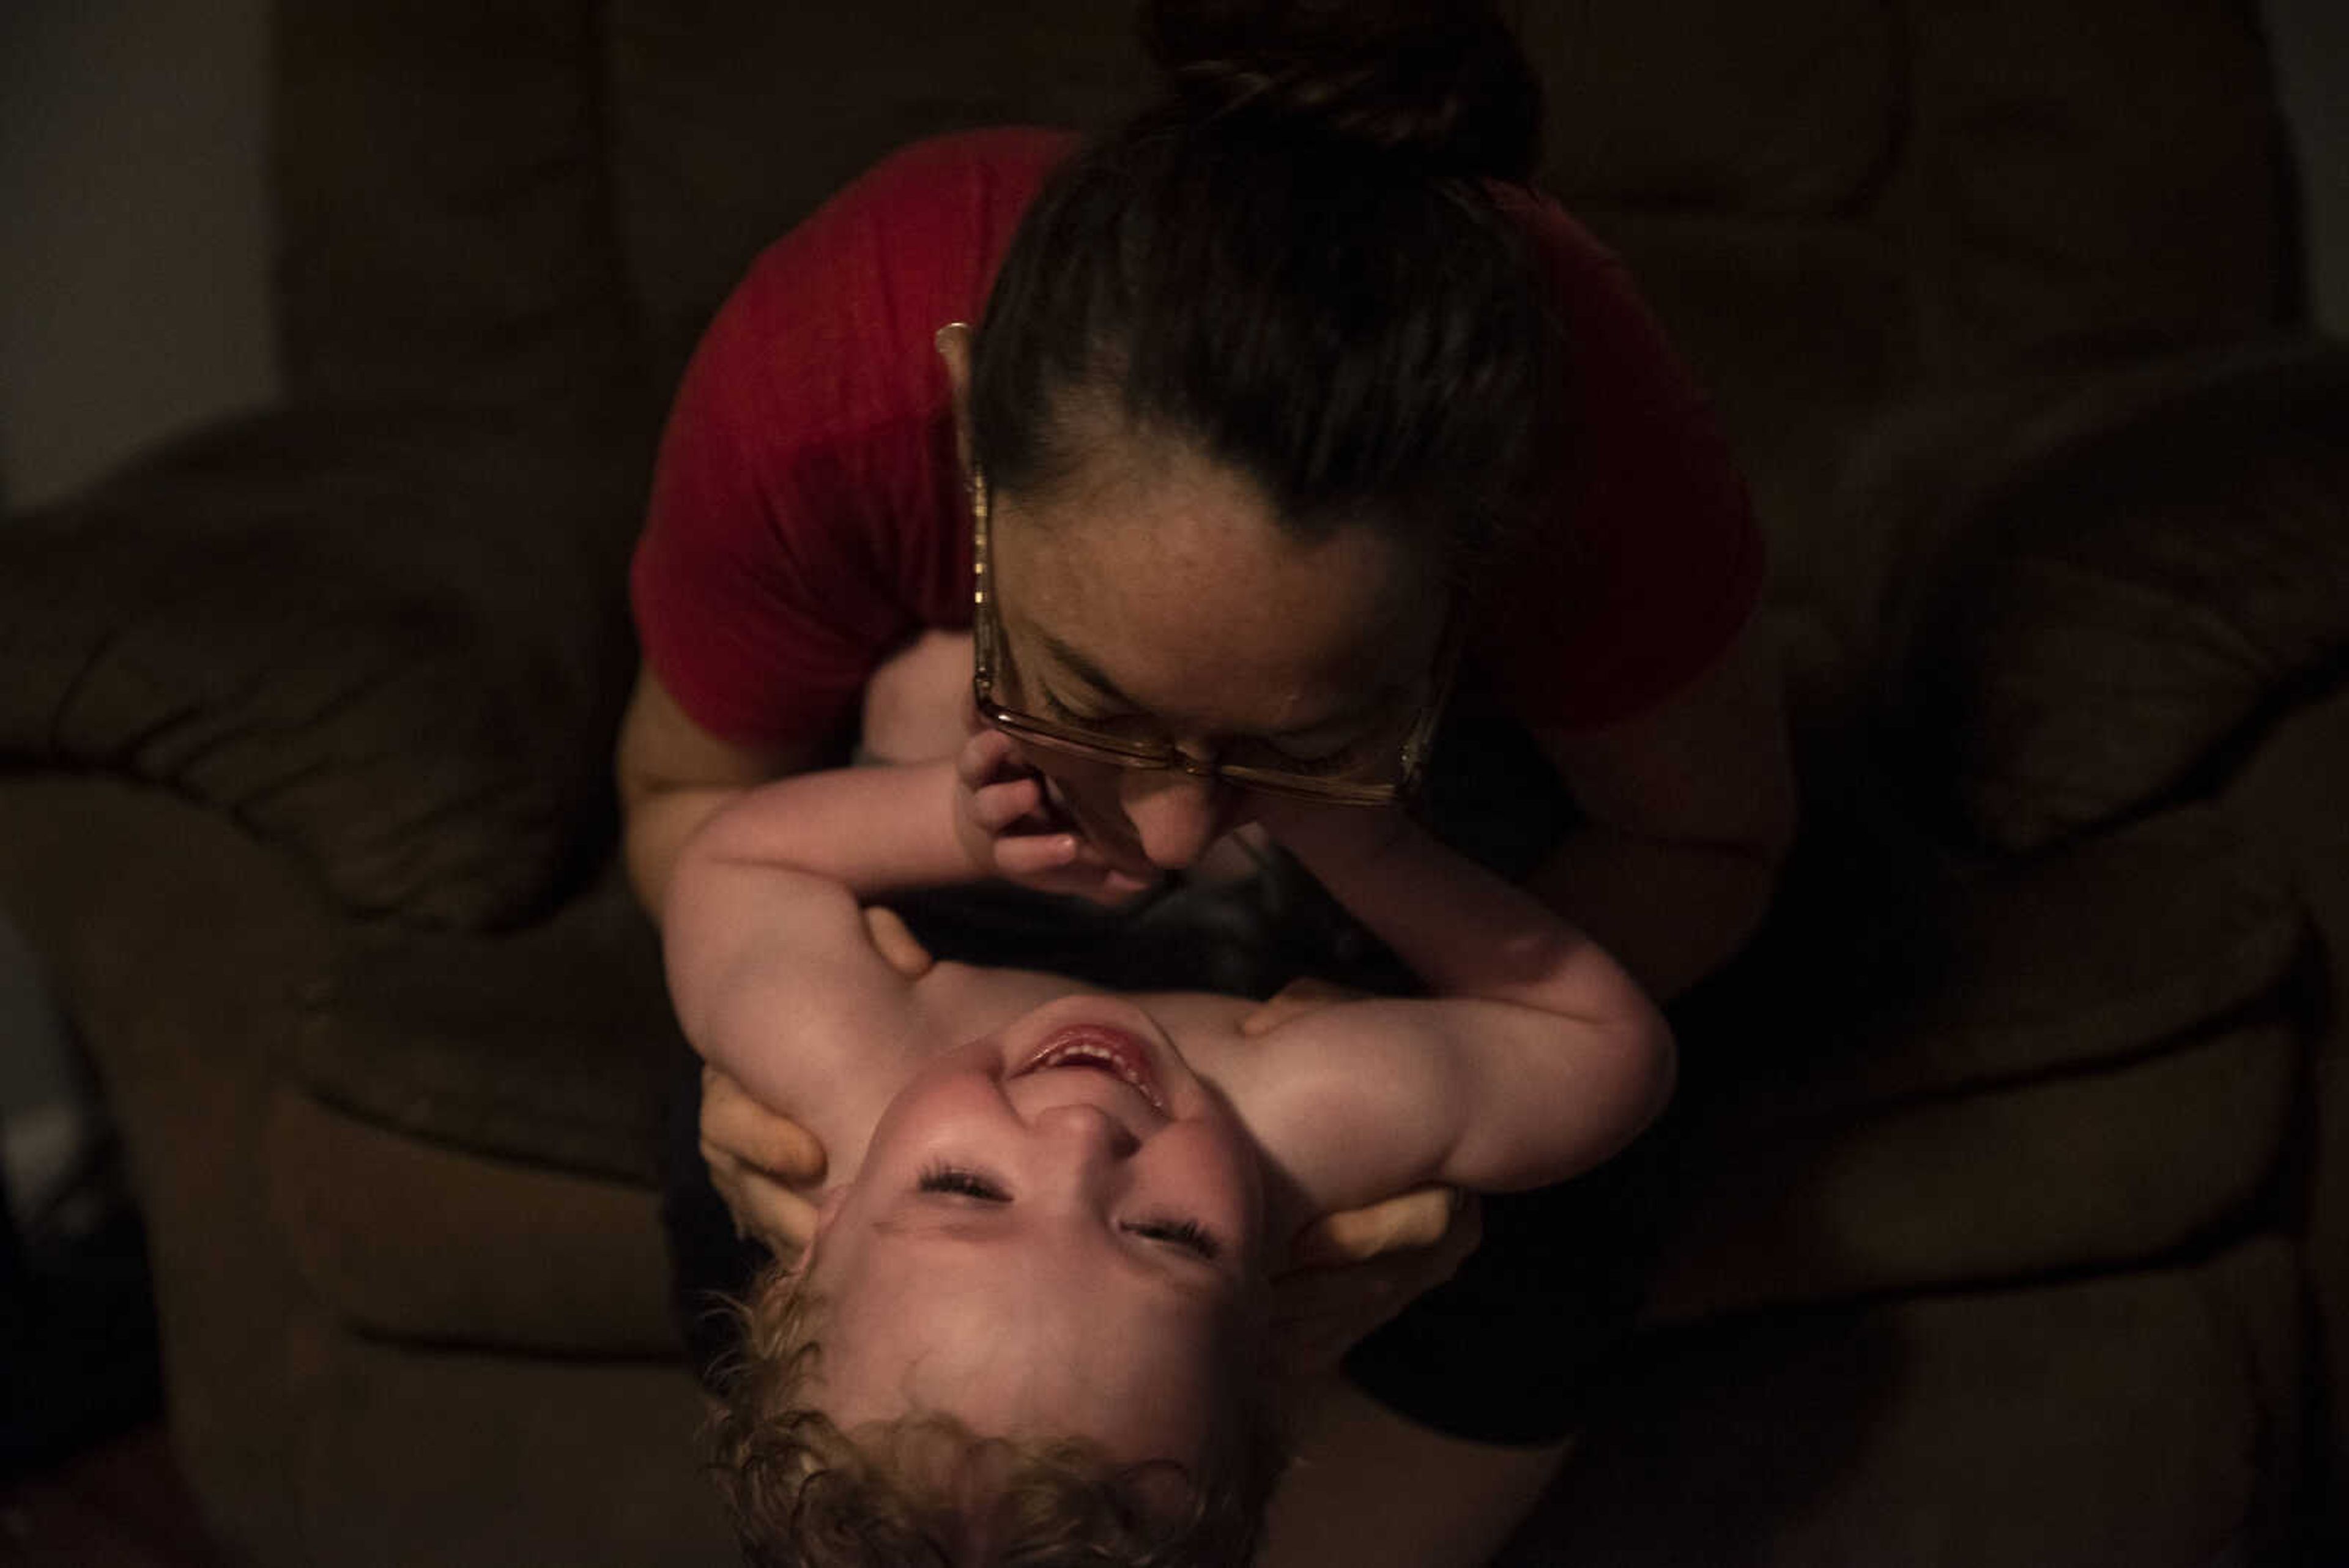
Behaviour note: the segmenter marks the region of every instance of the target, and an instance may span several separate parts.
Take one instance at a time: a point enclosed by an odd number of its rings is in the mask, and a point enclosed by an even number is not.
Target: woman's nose
[[[1195,864],[1219,835],[1228,791],[1220,782],[1172,770],[1134,772],[1126,776],[1123,805],[1147,859],[1161,869],[1179,869]]]

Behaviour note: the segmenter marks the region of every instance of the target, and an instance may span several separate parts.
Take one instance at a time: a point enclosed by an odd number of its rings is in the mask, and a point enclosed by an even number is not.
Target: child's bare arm
[[[1530,895],[1458,856],[1395,814],[1275,807],[1266,823],[1348,909],[1398,953],[1438,993],[1433,999],[1368,1001],[1306,1013],[1265,1042],[1278,1050],[1282,1127],[1262,1129],[1268,1146],[1319,1168],[1294,1172],[1303,1181],[1339,1179],[1340,1189],[1314,1196],[1340,1207],[1431,1179],[1493,1191],[1561,1180],[1603,1161],[1643,1129],[1668,1099],[1675,1065],[1671,1033],[1654,1006],[1610,956]],[[1379,1150],[1378,1171],[1362,1170],[1364,1150]]]
[[[770,866],[812,875],[839,884],[854,896],[874,897],[912,888],[969,881],[982,875],[957,833],[954,805],[958,781],[952,758],[931,762],[819,771],[781,778],[742,794],[688,842],[686,853],[738,866]],[[663,923],[698,893],[680,875],[664,896]]]
[[[831,782],[846,774],[796,775],[754,790],[710,820],[685,846],[670,886],[662,933],[672,1000],[689,1044],[763,1105],[807,1116],[821,1137],[820,1113],[850,1085],[885,1077],[916,1024],[913,974],[888,939],[903,934],[885,911],[864,911],[837,874],[854,848],[827,846],[823,833],[852,834],[853,805]]]

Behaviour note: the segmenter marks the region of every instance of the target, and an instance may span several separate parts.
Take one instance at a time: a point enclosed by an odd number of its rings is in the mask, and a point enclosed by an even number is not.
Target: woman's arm
[[[663,914],[680,851],[703,824],[751,787],[781,776],[808,770],[823,759],[823,748],[812,743],[795,747],[750,748],[717,737],[688,716],[647,665],[640,672],[619,731],[615,764],[617,793],[623,817],[624,860],[639,902],[657,921]]]
[[[1548,906],[1601,943],[1657,998],[1670,1000],[1733,956],[1751,936],[1767,908],[1795,826],[1797,807],[1779,671],[1757,627],[1750,626],[1726,656],[1690,691],[1647,715],[1588,733],[1538,732],[1536,736],[1586,816],[1529,882]]]

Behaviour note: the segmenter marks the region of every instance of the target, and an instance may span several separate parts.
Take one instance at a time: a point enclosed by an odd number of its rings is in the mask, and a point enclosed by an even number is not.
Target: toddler
[[[1433,1182],[1493,1192],[1547,1185],[1584,1172],[1620,1149],[1661,1109],[1672,1081],[1672,1044],[1659,1014],[1610,958],[1530,897],[1438,846],[1398,812],[1259,800],[1257,821],[1422,978],[1431,994],[1300,1007],[1260,1034],[1240,1029],[1259,1002],[1208,993],[1109,994],[1050,974],[934,961],[895,915],[864,900],[980,874],[981,856],[956,833],[1019,772],[1008,738],[982,731],[953,763],[891,773],[905,798],[874,799],[852,773],[800,774],[755,790],[712,820],[685,850],[664,913],[669,981],[686,1033],[700,1055],[813,1133],[829,1155],[812,1244],[757,1287],[720,1435],[721,1471],[753,1563],[1247,1562],[1280,1461],[1265,1347],[1266,1282],[1308,1221]],[[935,846],[881,866],[860,857],[858,826],[877,810],[913,810],[940,824]]]

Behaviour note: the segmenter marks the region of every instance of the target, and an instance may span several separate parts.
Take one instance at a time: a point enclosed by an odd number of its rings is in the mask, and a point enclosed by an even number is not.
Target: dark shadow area
[[[143,1226],[126,1189],[119,1146],[109,1134],[92,1140],[54,1195],[46,1198],[19,1232],[12,1206],[0,1200],[0,1341],[6,1397],[0,1405],[0,1480],[11,1480],[153,1417],[160,1408],[160,1356]],[[0,1199],[5,1200],[5,1172],[0,1172]]]

